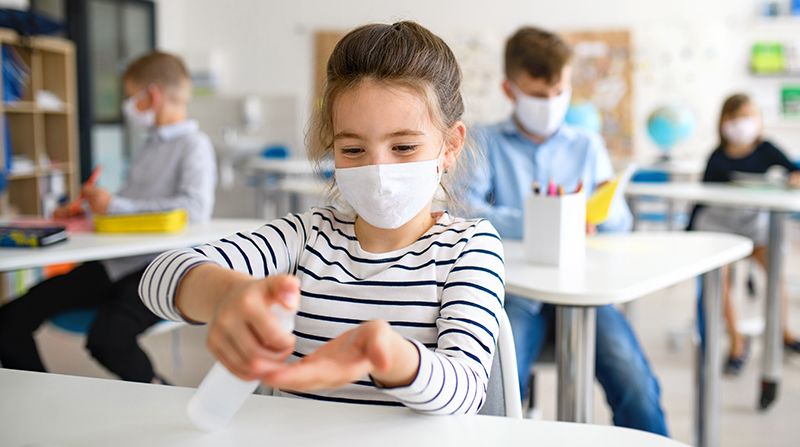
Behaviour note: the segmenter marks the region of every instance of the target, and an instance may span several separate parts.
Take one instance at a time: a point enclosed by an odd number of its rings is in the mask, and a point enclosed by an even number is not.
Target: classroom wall
[[[630,29],[634,40],[634,144],[637,155],[658,154],[645,132],[646,115],[657,106],[669,103],[685,104],[697,116],[695,134],[675,149],[675,154],[703,158],[716,142],[715,130],[719,107],[726,94],[740,90],[755,94],[764,111],[768,134],[796,157],[800,157],[800,126],[775,119],[778,104],[776,91],[782,79],[754,79],[746,74],[747,52],[754,38],[784,39],[797,33],[798,21],[775,26],[754,19],[762,0],[675,0],[667,2],[628,0],[569,0],[555,4],[544,0],[455,0],[387,2],[364,0],[300,0],[289,2],[254,0],[157,0],[159,47],[184,55],[192,65],[213,66],[220,77],[219,95],[296,96],[299,106],[294,113],[296,136],[290,143],[302,153],[303,132],[308,121],[313,83],[313,32],[321,29],[346,29],[371,21],[417,20],[445,38],[458,54],[480,42],[485,83],[496,84],[501,78],[501,51],[504,38],[520,25],[532,24],[556,30],[607,29]],[[491,86],[479,96],[476,87],[466,89],[467,118],[479,121],[502,119],[511,110],[499,91]],[[29,0],[0,0],[0,5],[25,8]]]
[[[414,19],[441,35],[454,47],[463,47],[473,41],[481,41],[491,55],[487,62],[496,68],[491,81],[500,80],[501,49],[504,38],[521,24],[533,24],[556,30],[628,28],[632,31],[634,41],[635,147],[638,154],[653,154],[657,151],[644,132],[647,114],[656,106],[667,103],[686,104],[697,116],[696,133],[676,151],[703,157],[716,141],[715,130],[718,110],[724,96],[736,89],[755,91],[774,88],[757,86],[746,74],[747,48],[758,0],[676,0],[665,2],[626,0],[571,0],[556,3],[543,0],[459,0],[384,2],[365,0],[270,2],[255,0],[224,2],[213,0],[159,0],[159,46],[194,58],[199,54],[211,55],[219,67],[220,91],[226,94],[291,94],[297,96],[299,104],[310,105],[313,82],[313,31],[328,29],[346,29],[366,22]],[[481,119],[498,120],[509,112],[498,87],[490,105],[480,104]],[[309,107],[298,107],[298,129],[305,129]],[[300,130],[295,144],[303,140]]]

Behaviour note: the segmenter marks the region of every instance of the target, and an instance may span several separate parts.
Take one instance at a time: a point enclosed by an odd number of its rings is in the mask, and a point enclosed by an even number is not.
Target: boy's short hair
[[[158,51],[154,51],[141,56],[137,58],[128,65],[123,75],[123,81],[129,81],[135,84],[143,86],[154,84],[165,90],[169,90],[178,92],[188,86],[190,82],[190,77],[185,65],[179,57],[172,54]]]
[[[511,36],[506,44],[505,53],[505,74],[508,79],[513,79],[521,73],[525,72],[532,77],[544,79],[551,84],[559,81],[564,67],[571,61],[573,53],[571,47],[556,34],[540,29],[532,27],[523,27]]]

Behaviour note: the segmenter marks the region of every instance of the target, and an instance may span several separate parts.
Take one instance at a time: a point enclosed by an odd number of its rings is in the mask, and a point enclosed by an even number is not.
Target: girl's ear
[[[464,146],[466,139],[466,126],[463,121],[458,121],[449,129],[445,146],[446,146],[444,155],[443,168],[445,171],[454,165]]]

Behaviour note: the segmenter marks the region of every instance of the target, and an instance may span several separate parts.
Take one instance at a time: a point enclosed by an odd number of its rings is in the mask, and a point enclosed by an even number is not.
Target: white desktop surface
[[[668,183],[629,183],[624,193],[629,196],[645,196],[656,197],[674,200],[683,200],[716,205],[722,205],[734,207],[755,208],[789,212],[800,211],[800,190],[738,186],[734,184],[721,184],[690,182],[672,182]]]
[[[267,222],[254,219],[213,219],[206,223],[189,225],[180,232],[172,234],[148,234],[144,233],[128,234],[110,234],[87,232],[70,233],[67,241],[47,247],[35,248],[0,248],[0,271],[7,271],[59,263],[109,259],[128,256],[159,253],[168,250],[188,247],[216,240],[230,235],[238,231],[246,231],[258,228]]]
[[[627,302],[731,263],[747,256],[752,252],[753,244],[748,238],[729,234],[700,232],[684,233],[673,232],[657,233],[641,233],[596,235],[587,238],[586,266],[582,269],[568,270],[528,263],[525,259],[522,242],[504,242],[506,273],[506,290],[508,294],[514,294],[552,304],[574,306],[597,306]]]
[[[616,447],[651,446],[678,447],[684,444],[645,432],[609,426],[536,421],[485,416],[424,416],[406,409],[343,404],[266,396],[251,396],[226,430],[213,433],[204,433],[193,428],[186,416],[185,405],[195,390],[186,388],[0,369],[0,420],[4,421],[0,436],[0,445],[8,447],[101,447],[218,446],[332,446],[352,447],[361,445],[433,447],[450,446],[611,446]]]
[[[292,175],[309,175],[316,174],[315,166],[306,158],[290,158],[286,159],[268,158],[258,156],[254,156],[247,159],[244,165],[245,169],[271,174]],[[321,166],[322,170],[332,168],[331,163],[327,162]]]

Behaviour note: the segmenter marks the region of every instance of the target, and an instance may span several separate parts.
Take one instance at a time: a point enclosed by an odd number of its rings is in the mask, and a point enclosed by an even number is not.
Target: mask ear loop
[[[437,163],[437,174],[441,179],[441,175],[444,174],[448,173],[448,170],[441,167],[439,163]],[[441,159],[443,154],[444,154],[444,149],[446,144],[446,140],[444,140],[440,148],[440,152],[437,156],[437,161]]]

